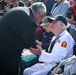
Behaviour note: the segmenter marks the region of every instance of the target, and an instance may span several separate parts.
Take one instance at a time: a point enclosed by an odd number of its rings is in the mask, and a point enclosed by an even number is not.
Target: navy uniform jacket
[[[58,36],[60,36],[56,41],[52,49],[52,52],[47,54],[47,53],[42,51],[42,53],[39,58],[39,62],[40,61],[47,63],[54,63],[52,62],[58,63],[62,61],[64,59],[71,57],[73,54],[73,47],[75,42],[70,34],[65,30]],[[50,41],[53,42],[56,37],[55,35],[52,39],[52,41]],[[50,44],[49,46],[51,47],[51,43]],[[47,57],[47,61],[46,59]],[[45,56],[45,57],[44,58],[44,56]],[[48,58],[49,57],[51,58]]]
[[[41,55],[39,57],[39,61],[44,63],[37,63],[34,65],[24,70],[24,75],[28,75],[26,74],[31,75],[47,75],[48,72],[57,65],[57,63],[61,62],[61,61],[70,57],[73,55],[73,47],[75,42],[74,41],[70,34],[65,30],[58,36],[60,36],[56,41],[52,49],[52,52],[50,53],[48,53],[44,51],[42,51]],[[55,39],[56,38],[57,38],[55,35],[52,39],[51,43],[50,44],[50,48],[52,43]]]
[[[0,61],[1,61],[0,63],[0,75],[5,75],[3,74],[4,72],[5,74],[6,75],[18,75],[18,70],[20,63],[21,58],[19,57],[21,57],[21,53],[24,47],[25,48],[34,47],[36,46],[35,39],[35,32],[37,25],[36,25],[31,9],[30,12],[27,8],[23,7],[16,7],[18,8],[13,8],[4,14],[4,15],[0,21]],[[1,72],[3,72],[2,74]]]

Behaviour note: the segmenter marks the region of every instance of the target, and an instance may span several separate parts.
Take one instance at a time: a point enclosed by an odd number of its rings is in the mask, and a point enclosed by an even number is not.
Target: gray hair
[[[41,13],[42,14],[47,12],[46,9],[46,7],[44,3],[42,2],[37,2],[33,3],[30,7],[31,8],[33,12],[40,11]]]

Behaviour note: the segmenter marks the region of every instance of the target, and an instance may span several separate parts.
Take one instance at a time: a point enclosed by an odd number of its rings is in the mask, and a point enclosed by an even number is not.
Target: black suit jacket
[[[18,75],[18,70],[20,62],[21,53],[24,47],[25,48],[34,47],[36,46],[35,39],[35,31],[37,26],[31,10],[24,7],[16,7],[18,8],[14,8],[5,13],[1,20],[0,21],[0,62],[1,60],[0,65],[0,69],[1,67],[0,72],[1,70],[0,74],[1,75],[2,75],[4,74],[1,74],[1,72],[5,73],[5,75]]]

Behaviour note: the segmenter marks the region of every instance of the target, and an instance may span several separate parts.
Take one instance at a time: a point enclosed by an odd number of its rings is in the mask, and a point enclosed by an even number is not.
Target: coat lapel
[[[59,8],[63,5],[64,0],[56,7],[56,3],[57,4],[56,2],[51,11],[51,15]]]

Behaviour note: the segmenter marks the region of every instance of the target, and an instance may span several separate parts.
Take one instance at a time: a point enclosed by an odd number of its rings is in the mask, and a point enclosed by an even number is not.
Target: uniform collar
[[[59,35],[60,36],[62,36],[66,31],[67,30],[63,30]]]
[[[65,30],[63,30],[58,36],[54,36],[55,38],[60,37],[67,31]]]

